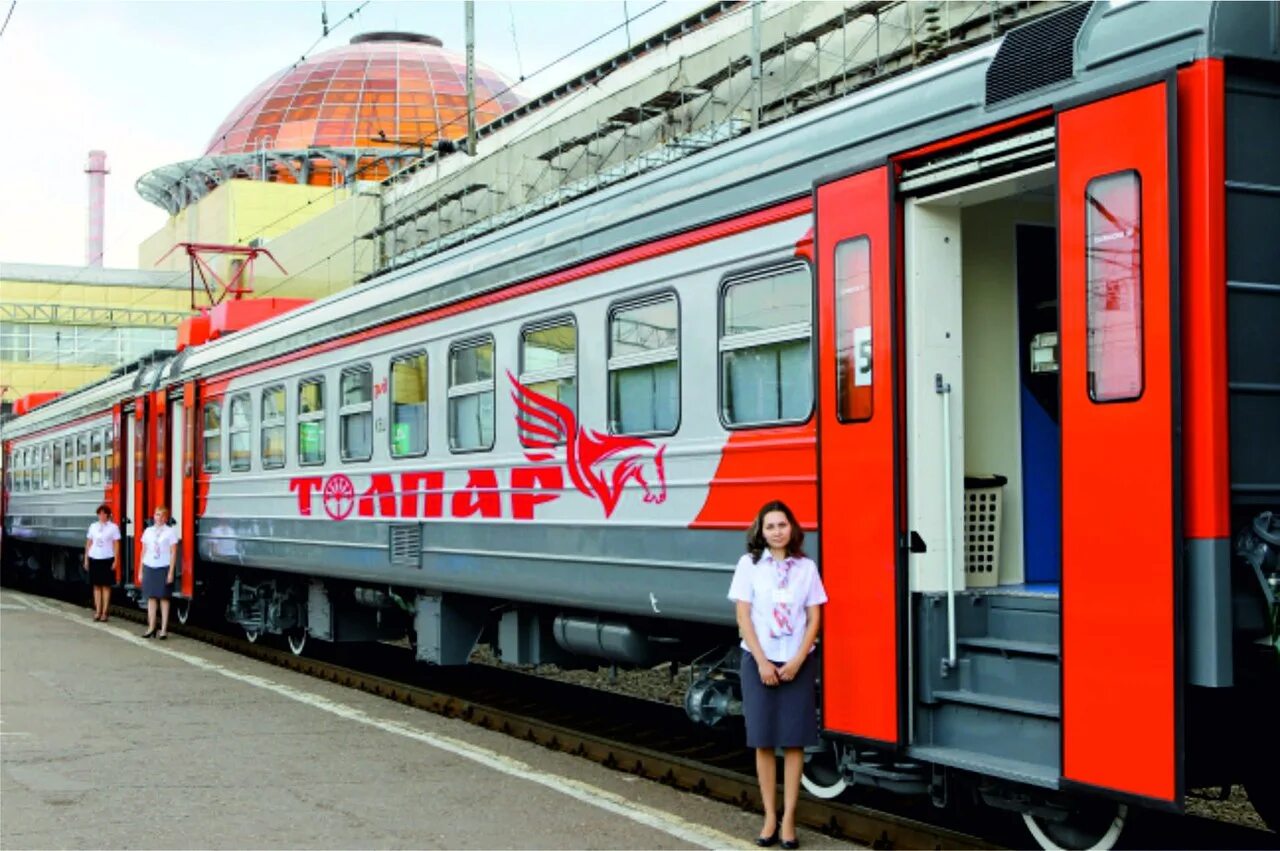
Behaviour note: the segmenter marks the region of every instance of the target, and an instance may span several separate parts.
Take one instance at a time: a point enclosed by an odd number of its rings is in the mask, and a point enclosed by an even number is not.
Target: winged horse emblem
[[[509,370],[507,374],[513,388],[511,395],[517,407],[517,420],[526,457],[533,462],[555,461],[557,444],[565,443],[565,459],[571,481],[580,492],[601,502],[606,518],[612,515],[628,482],[634,481],[644,490],[644,503],[659,504],[666,500],[666,481],[663,455],[666,448],[644,438],[606,434],[579,427],[573,410],[560,402],[522,385]]]

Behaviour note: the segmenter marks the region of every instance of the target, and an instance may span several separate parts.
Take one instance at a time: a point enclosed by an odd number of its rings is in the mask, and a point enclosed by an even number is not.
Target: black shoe
[[[793,851],[800,848],[800,843],[798,837],[791,840],[781,840],[781,848],[789,851]]]
[[[779,842],[779,832],[776,828],[774,832],[771,836],[758,836],[755,840],[755,844],[760,847],[771,847],[775,845]]]
[[[161,633],[157,636],[161,640],[166,640],[169,634],[165,633]]]
[[[150,639],[156,635],[156,631],[153,627],[150,631],[143,633],[141,637]]]

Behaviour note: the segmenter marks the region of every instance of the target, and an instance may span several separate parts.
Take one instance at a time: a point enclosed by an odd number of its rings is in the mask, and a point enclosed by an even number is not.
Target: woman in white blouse
[[[158,603],[161,615],[159,639],[167,639],[170,604],[170,596],[175,576],[179,536],[175,527],[168,525],[168,509],[160,505],[155,511],[153,524],[145,530],[142,537],[143,557],[143,594],[147,598],[148,618],[148,628],[142,637],[149,638],[156,636],[156,616]]]
[[[111,520],[112,510],[106,503],[97,508],[97,521],[91,524],[87,533],[83,566],[88,573],[93,590],[94,608],[94,621],[108,621],[111,590],[116,580],[115,572],[118,559],[121,536],[118,526]]]
[[[765,848],[780,842],[784,849],[799,849],[795,820],[804,748],[819,743],[816,715],[816,661],[811,658],[820,622],[821,605],[828,600],[815,564],[802,550],[804,535],[790,509],[779,500],[764,504],[747,534],[747,552],[737,563],[728,597],[735,602],[743,650],[740,672],[748,746],[755,749],[757,774],[765,813],[764,826],[755,843]],[[776,748],[784,750],[784,809],[780,823],[776,811]]]

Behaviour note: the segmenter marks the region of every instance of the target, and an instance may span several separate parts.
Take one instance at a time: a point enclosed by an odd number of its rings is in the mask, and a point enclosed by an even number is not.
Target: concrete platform
[[[0,848],[749,848],[760,817],[514,739],[260,663],[176,636],[164,642],[141,639],[133,622],[94,623],[88,610],[5,589],[0,601]],[[853,848],[812,832],[800,832],[805,848]]]

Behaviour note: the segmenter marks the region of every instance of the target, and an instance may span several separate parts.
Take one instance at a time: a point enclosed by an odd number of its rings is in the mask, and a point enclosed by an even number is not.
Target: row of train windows
[[[797,263],[727,282],[722,292],[719,339],[721,417],[726,427],[765,426],[807,420],[813,403],[811,355],[812,289],[809,266]],[[608,425],[611,433],[634,435],[674,434],[680,420],[680,307],[675,295],[670,292],[613,305],[608,313]],[[325,463],[327,413],[336,406],[339,451],[343,462],[368,461],[374,453],[374,377],[369,363],[344,368],[339,376],[336,405],[327,397],[325,377],[302,377],[297,384],[295,420],[297,462],[303,466]],[[454,342],[448,352],[446,407],[449,447],[454,453],[492,449],[495,430],[495,340],[488,335]],[[527,325],[520,332],[519,383],[577,417],[578,326],[571,315]],[[393,356],[388,383],[377,390],[390,400],[389,448],[392,458],[419,457],[428,452],[428,354],[418,351]],[[203,469],[214,474],[222,470],[225,431],[231,472],[251,469],[254,396],[245,391],[203,406]],[[286,387],[282,384],[263,389],[258,396],[261,468],[276,469],[286,466]],[[525,444],[561,441],[570,422],[554,425],[523,414],[522,438]]]
[[[112,450],[112,428],[106,427],[14,451],[11,461],[10,488],[12,492],[33,492],[93,485],[111,484],[113,480]]]

